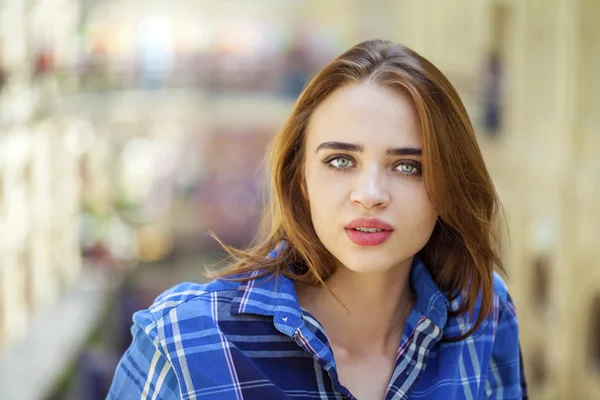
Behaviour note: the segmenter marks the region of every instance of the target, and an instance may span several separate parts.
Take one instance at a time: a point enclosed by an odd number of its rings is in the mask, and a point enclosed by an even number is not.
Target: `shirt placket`
[[[340,383],[335,366],[335,364],[332,351],[328,343],[324,343],[309,330],[304,326],[299,328],[298,328],[294,336],[294,339],[299,346],[313,356],[313,358],[327,374],[331,381],[334,390],[339,393],[342,399],[347,399],[356,400],[349,390]]]
[[[404,345],[400,347],[390,385],[386,394],[385,400],[404,400],[408,399],[411,391],[416,386],[426,367],[430,351],[433,347],[442,338],[442,330],[430,320],[425,318],[420,321],[410,335]]]

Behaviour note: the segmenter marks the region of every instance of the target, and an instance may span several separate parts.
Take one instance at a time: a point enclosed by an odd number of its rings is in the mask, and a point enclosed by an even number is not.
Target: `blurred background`
[[[407,44],[437,65],[459,90],[472,119],[489,168],[505,206],[511,239],[504,256],[509,273],[508,283],[519,312],[523,350],[532,399],[600,399],[600,247],[598,243],[600,219],[600,0],[0,0],[0,400],[104,399],[118,359],[129,344],[132,312],[148,306],[160,292],[182,280],[203,281],[202,267],[223,255],[207,232],[212,229],[225,243],[244,247],[256,232],[264,185],[262,160],[269,141],[281,126],[308,78],[344,50],[365,39],[384,38]]]

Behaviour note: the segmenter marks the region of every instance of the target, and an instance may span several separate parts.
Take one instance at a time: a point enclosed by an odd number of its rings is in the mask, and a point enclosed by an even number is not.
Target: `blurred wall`
[[[0,245],[0,349],[22,337],[34,312],[55,299],[63,289],[73,284],[79,275],[80,259],[78,236],[79,197],[82,185],[79,170],[85,154],[84,138],[94,139],[92,129],[73,116],[67,117],[57,112],[54,99],[59,94],[53,80],[47,78],[46,73],[51,62],[46,51],[49,45],[61,49],[54,54],[58,61],[69,57],[65,50],[77,27],[77,20],[71,3],[67,4],[65,13],[55,17],[53,7],[64,7],[65,2],[59,0],[29,4],[24,1],[0,2],[1,33],[0,38],[0,233],[2,238]]]
[[[596,0],[453,0],[157,1],[136,1],[0,0],[0,233],[5,240],[0,241],[0,349],[22,337],[37,309],[75,283],[81,267],[80,253],[97,249],[91,245],[109,236],[95,231],[119,231],[112,255],[157,260],[188,237],[192,247],[199,243],[198,231],[214,230],[227,242],[246,241],[255,223],[257,208],[246,196],[256,196],[254,183],[240,192],[240,179],[251,180],[266,143],[282,123],[305,80],[332,57],[357,42],[376,37],[392,39],[410,46],[436,64],[457,87],[472,119],[489,168],[505,207],[510,234],[505,260],[509,275],[508,283],[519,313],[526,369],[533,399],[600,399],[600,248],[596,244],[600,215],[600,77],[600,2]],[[248,219],[225,226],[222,215],[231,215],[242,203],[222,204],[222,194],[252,206],[242,211]],[[98,238],[82,237],[81,221],[110,228],[91,228]],[[178,202],[172,179],[195,200]],[[254,148],[247,158],[240,159],[241,149]],[[147,165],[171,166],[148,172]],[[307,60],[301,72],[292,68]],[[288,49],[297,46],[293,57],[288,57]],[[157,47],[146,47],[145,40],[153,41]],[[238,163],[217,163],[229,159]]]
[[[489,168],[505,206],[511,238],[505,259],[509,274],[509,285],[519,313],[526,368],[533,399],[600,399],[600,370],[599,366],[600,316],[600,251],[596,241],[600,217],[600,83],[597,73],[600,69],[600,2],[592,0],[521,1],[429,1],[426,8],[419,2],[404,2],[410,12],[412,34],[400,33],[396,38],[414,47],[438,66],[455,83],[472,115]],[[496,121],[488,116],[486,109],[495,107],[499,114]],[[486,84],[492,76],[500,81],[500,90]],[[498,59],[490,76],[490,54]]]

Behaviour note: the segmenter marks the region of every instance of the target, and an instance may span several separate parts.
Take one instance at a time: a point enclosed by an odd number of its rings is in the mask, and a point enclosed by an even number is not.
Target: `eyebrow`
[[[339,142],[331,141],[329,142],[323,142],[317,147],[316,152],[320,150],[326,149],[335,150],[340,150],[354,152],[364,152],[364,146],[358,144]],[[413,147],[403,147],[401,148],[391,148],[386,151],[386,155],[391,156],[408,156],[406,155],[421,156],[422,154],[422,149]]]
[[[422,155],[422,149],[420,148],[416,148],[408,147],[406,148],[395,148],[389,149],[386,151],[386,155],[393,156],[405,156],[409,155],[420,156]]]
[[[316,152],[323,149],[340,150],[348,151],[353,152],[363,152],[365,148],[361,145],[341,142],[329,141],[331,142],[323,142],[317,147]]]

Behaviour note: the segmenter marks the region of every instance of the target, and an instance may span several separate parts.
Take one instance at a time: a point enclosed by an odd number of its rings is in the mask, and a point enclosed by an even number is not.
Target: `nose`
[[[354,204],[360,205],[368,209],[375,208],[382,208],[389,205],[391,197],[387,185],[387,178],[384,172],[375,166],[372,168],[363,170],[358,176],[354,187],[350,197],[351,202]]]

